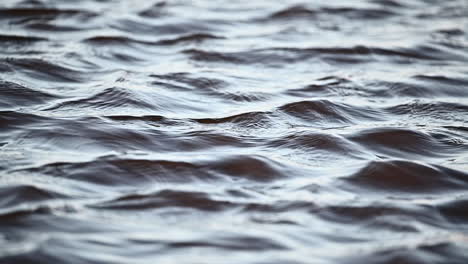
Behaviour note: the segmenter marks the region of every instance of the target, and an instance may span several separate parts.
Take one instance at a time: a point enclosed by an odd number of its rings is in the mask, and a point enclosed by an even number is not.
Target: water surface
[[[464,0],[440,1],[423,0],[285,1],[124,1],[75,1],[3,0],[0,4],[0,236],[0,263],[9,263],[329,263],[468,263],[468,2]]]

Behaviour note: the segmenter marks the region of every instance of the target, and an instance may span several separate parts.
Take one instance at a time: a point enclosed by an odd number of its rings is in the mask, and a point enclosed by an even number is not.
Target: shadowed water
[[[0,263],[149,263],[379,263],[439,263],[464,264],[468,262],[468,4],[465,0],[440,1],[420,0],[287,1],[198,1],[178,0],[170,1],[82,0],[78,1],[2,0],[0,10]]]

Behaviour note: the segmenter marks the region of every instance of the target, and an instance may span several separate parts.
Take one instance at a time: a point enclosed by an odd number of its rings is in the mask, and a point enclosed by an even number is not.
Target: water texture
[[[371,263],[386,264],[409,263],[468,264],[468,2],[464,0],[441,1],[423,0],[286,1],[246,0],[221,1],[179,0],[169,1],[83,0],[77,1],[1,0],[0,11],[0,263],[106,263],[228,263]]]

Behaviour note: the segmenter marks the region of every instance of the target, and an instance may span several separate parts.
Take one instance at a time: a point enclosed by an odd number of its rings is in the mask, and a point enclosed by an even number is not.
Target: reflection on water
[[[128,1],[124,0],[30,1],[3,0],[0,6],[0,239],[0,263],[406,263],[467,263],[468,259],[468,4],[465,0],[439,1],[420,0],[288,1]]]

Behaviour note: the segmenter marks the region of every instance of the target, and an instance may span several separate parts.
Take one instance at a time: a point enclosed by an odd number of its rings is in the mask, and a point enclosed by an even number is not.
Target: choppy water
[[[468,263],[468,4],[467,0],[439,1],[426,0],[284,1],[85,1],[0,1],[0,263],[382,263]]]

